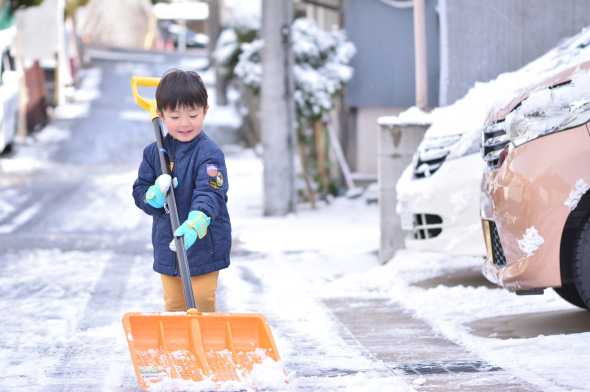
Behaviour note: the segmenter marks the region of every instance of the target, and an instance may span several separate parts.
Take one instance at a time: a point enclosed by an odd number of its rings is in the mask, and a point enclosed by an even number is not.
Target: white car
[[[479,194],[484,163],[479,150],[480,134],[478,129],[461,129],[461,125],[451,126],[445,119],[452,117],[456,107],[439,108],[433,114],[433,123],[426,133],[414,156],[412,164],[406,168],[396,186],[398,204],[397,211],[401,218],[402,229],[409,231],[405,239],[406,248],[411,250],[443,252],[456,256],[486,256],[486,249],[479,214]]]
[[[10,147],[15,138],[18,126],[20,85],[21,72],[17,71],[16,63],[12,47],[7,39],[3,39],[0,31],[0,127],[0,153]]]

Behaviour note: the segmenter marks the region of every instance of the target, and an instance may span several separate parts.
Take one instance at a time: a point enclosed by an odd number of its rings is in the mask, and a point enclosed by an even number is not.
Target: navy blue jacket
[[[178,185],[175,189],[175,196],[181,225],[186,220],[190,211],[201,211],[211,218],[206,234],[202,239],[198,239],[187,251],[187,255],[191,276],[197,276],[226,268],[230,265],[231,235],[231,225],[227,207],[228,178],[224,155],[220,148],[202,131],[194,140],[185,143],[174,140],[168,133],[164,138],[164,146],[174,161],[172,176],[178,178]],[[138,207],[153,217],[152,240],[154,251],[154,261],[153,268],[156,272],[170,276],[179,276],[176,253],[169,249],[169,244],[174,239],[169,215],[164,208],[154,208],[145,201],[146,190],[153,185],[158,176],[162,174],[157,144],[155,142],[144,148],[143,159],[140,165],[137,179],[133,185],[133,196]]]

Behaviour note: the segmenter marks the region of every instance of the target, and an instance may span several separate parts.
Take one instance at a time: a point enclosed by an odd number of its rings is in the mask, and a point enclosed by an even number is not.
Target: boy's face
[[[179,106],[174,109],[168,110],[164,109],[163,112],[157,111],[159,116],[165,124],[168,131],[173,138],[182,142],[189,142],[191,141],[200,134],[203,128],[203,122],[208,110],[209,106],[205,108],[201,107],[193,107]]]

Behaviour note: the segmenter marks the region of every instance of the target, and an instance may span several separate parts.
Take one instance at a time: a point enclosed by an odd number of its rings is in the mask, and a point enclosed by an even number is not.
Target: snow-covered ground
[[[576,309],[549,290],[544,296],[518,297],[498,288],[464,285],[421,287],[416,284],[445,274],[481,266],[481,258],[453,258],[442,254],[399,251],[385,266],[378,263],[376,254],[379,242],[378,207],[362,198],[338,198],[313,210],[301,205],[297,213],[282,217],[262,217],[262,159],[252,150],[235,146],[225,146],[230,187],[229,204],[236,250],[230,268],[221,272],[218,296],[220,311],[262,313],[268,318],[290,383],[277,386],[275,374],[260,375],[256,385],[281,390],[407,391],[429,387],[429,375],[412,378],[391,372],[342,335],[342,327],[323,301],[332,298],[385,298],[426,323],[442,337],[455,342],[488,363],[544,391],[589,391],[590,332],[509,338],[496,335],[478,336],[469,324],[497,317],[518,318],[541,314],[558,314]],[[75,190],[55,201],[50,192],[36,204],[22,209],[29,214],[13,214],[27,204],[27,195],[16,192],[24,178],[39,169],[56,166],[47,150],[62,143],[71,130],[54,124],[41,132],[36,139],[17,147],[17,153],[0,159],[0,235],[17,242],[23,239],[25,246],[0,248],[0,378],[0,391],[40,391],[85,390],[124,391],[138,390],[121,322],[124,313],[134,311],[163,311],[160,278],[151,270],[150,219],[134,206],[129,191],[136,174],[136,167],[68,167],[68,176],[83,174],[85,192]],[[180,389],[199,390],[199,386],[183,384]],[[40,207],[52,201],[53,212]],[[62,246],[65,238],[79,245]],[[62,220],[34,219],[48,215]],[[249,389],[255,386],[241,384],[235,388]],[[394,348],[396,341],[384,342]],[[448,390],[459,388],[450,383]]]
[[[234,218],[236,234],[246,249],[265,255],[255,260],[257,266],[252,270],[268,289],[263,300],[269,302],[265,309],[275,308],[270,319],[294,318],[296,327],[326,335],[322,340],[325,351],[340,350],[341,340],[330,333],[334,328],[323,307],[318,305],[318,299],[334,297],[388,297],[424,320],[443,336],[458,343],[490,363],[505,369],[545,391],[590,390],[590,378],[585,371],[590,355],[590,333],[544,336],[522,339],[498,339],[493,336],[481,337],[472,335],[468,323],[500,316],[519,315],[575,309],[550,290],[543,296],[520,297],[501,289],[463,286],[448,287],[441,285],[431,289],[425,289],[412,285],[452,271],[481,266],[481,258],[453,258],[442,254],[400,251],[385,265],[378,265],[375,253],[378,247],[378,208],[374,205],[367,205],[362,198],[354,199],[338,198],[330,205],[321,207],[317,210],[303,210],[294,215],[281,218],[259,218],[259,210],[250,210],[252,225],[246,220],[243,227],[239,218]],[[247,153],[240,158],[231,187],[238,198],[241,190],[259,181],[262,169],[258,160]],[[244,298],[242,290],[233,290],[228,293],[228,302],[247,311],[256,311],[249,298]],[[231,268],[221,276],[230,287],[239,284],[238,268]],[[297,351],[297,347],[276,336],[283,357]],[[257,177],[245,176],[246,171]],[[240,211],[231,204],[232,211]],[[261,187],[250,187],[251,192]]]
[[[518,297],[503,290],[460,286],[425,289],[411,285],[456,269],[479,266],[480,259],[450,257],[439,254],[401,251],[386,265],[379,265],[375,254],[379,239],[377,207],[359,199],[339,198],[314,210],[302,208],[298,213],[283,217],[262,217],[261,190],[262,163],[253,151],[236,148],[228,152],[228,171],[231,183],[230,204],[235,236],[241,249],[253,253],[234,258],[232,266],[220,274],[222,311],[235,312],[263,312],[273,326],[283,326],[273,330],[280,354],[286,363],[299,352],[298,341],[281,335],[289,325],[289,335],[307,335],[324,358],[323,367],[363,370],[351,375],[310,380],[287,369],[291,383],[287,389],[296,390],[311,383],[325,390],[337,389],[361,391],[411,390],[401,378],[373,375],[379,366],[348,345],[336,332],[335,322],[320,299],[335,297],[388,297],[430,324],[441,335],[458,343],[490,363],[505,369],[545,391],[590,390],[586,369],[590,356],[590,333],[546,336],[507,340],[472,335],[467,323],[486,318],[542,312],[555,312],[573,308],[552,292],[540,297]],[[124,383],[134,381],[120,318],[127,311],[161,311],[161,290],[157,275],[151,271],[150,262],[139,255],[134,258],[122,301],[111,309],[114,321],[106,324],[96,321],[81,328],[89,314],[89,303],[97,294],[96,287],[115,257],[112,251],[66,251],[47,249],[2,253],[2,265],[0,310],[2,314],[0,365],[4,370],[0,378],[3,390],[41,390],[61,382],[58,376],[69,349],[87,350],[89,356],[81,355],[78,366],[88,372],[99,365],[108,369],[104,390],[129,390]],[[136,221],[139,215],[127,195],[120,194],[121,177],[133,181],[134,172],[107,177],[101,186],[112,187],[114,198],[109,204],[128,206],[117,212],[123,222]],[[92,358],[93,344],[106,345],[112,349],[106,358]],[[88,210],[76,211],[77,216],[91,216],[98,206],[89,204]],[[313,367],[317,358],[311,355],[306,366]],[[141,224],[149,225],[149,220],[140,217]],[[109,223],[109,213],[104,214],[105,224]]]

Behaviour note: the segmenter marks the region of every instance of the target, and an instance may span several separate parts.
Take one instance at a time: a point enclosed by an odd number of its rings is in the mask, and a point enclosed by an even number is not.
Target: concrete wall
[[[439,0],[441,52],[440,90],[439,105],[449,105],[465,95],[475,82],[491,80],[501,73],[516,70],[548,51],[565,38],[577,34],[584,27],[590,25],[590,0],[488,0],[484,1],[464,0]]]
[[[380,127],[377,122],[378,117],[398,115],[408,107],[363,107],[358,109],[356,118],[357,138],[356,142],[357,146],[356,153],[356,165],[354,169],[355,173],[376,175],[378,166],[378,157],[376,153],[378,148],[379,133]]]
[[[379,163],[378,175],[379,193],[380,239],[379,259],[383,264],[393,257],[396,250],[405,248],[404,238],[406,234],[401,228],[401,219],[396,211],[397,201],[396,185],[403,172],[411,162],[414,153],[430,125],[416,124],[399,124],[397,125],[381,125],[379,131],[378,157]]]

